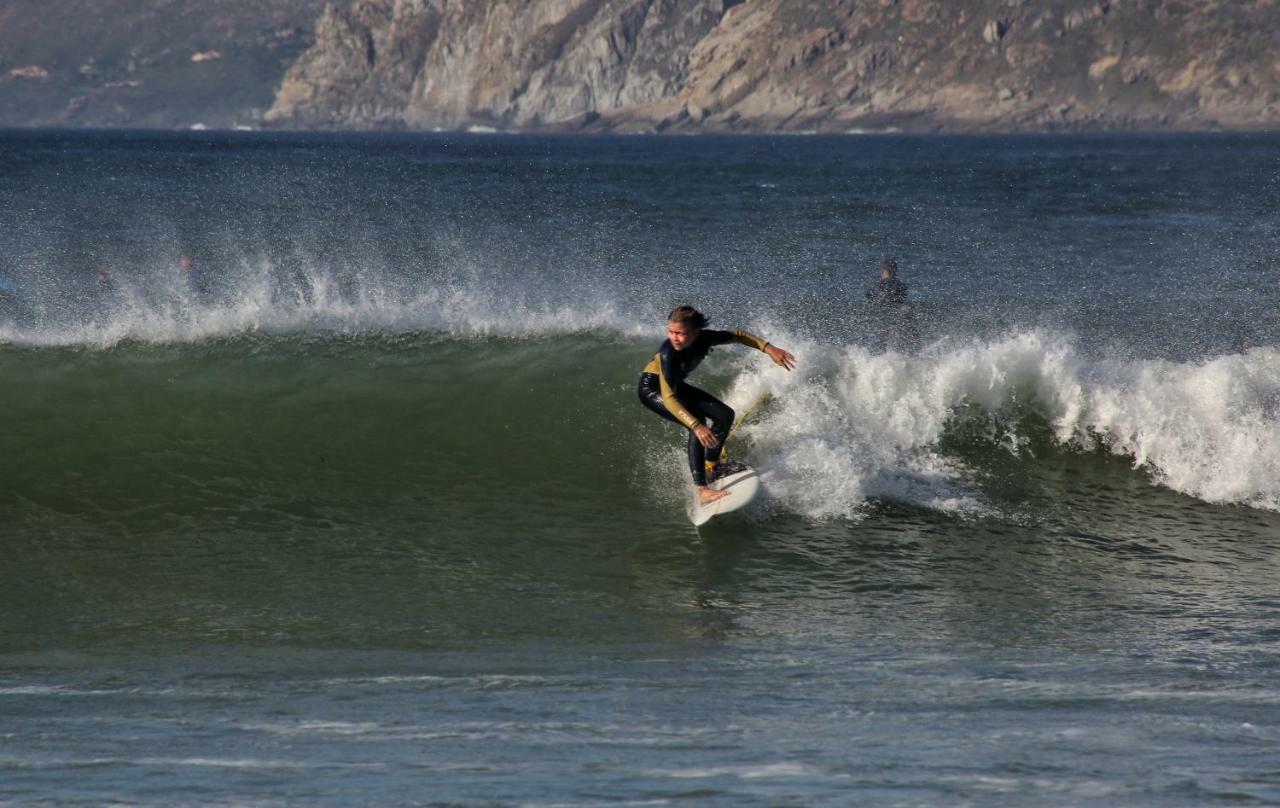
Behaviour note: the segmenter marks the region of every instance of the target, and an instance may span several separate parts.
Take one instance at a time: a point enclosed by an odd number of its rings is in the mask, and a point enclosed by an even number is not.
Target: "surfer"
[[[906,285],[896,277],[898,265],[894,257],[886,257],[879,266],[879,280],[866,291],[865,297],[868,304],[873,307],[879,320],[879,324],[876,345],[877,350],[883,350],[890,346],[912,353],[918,346],[920,337]]]
[[[689,430],[688,449],[689,466],[700,503],[705,505],[729,494],[709,487],[707,482],[714,481],[723,443],[734,421],[734,410],[704,391],[685,383],[685,379],[716,346],[736,342],[753,347],[766,353],[774,363],[790,371],[796,364],[792,354],[748,332],[739,330],[723,331],[706,329],[708,318],[688,305],[675,308],[668,316],[667,337],[640,376],[638,394],[645,407]]]

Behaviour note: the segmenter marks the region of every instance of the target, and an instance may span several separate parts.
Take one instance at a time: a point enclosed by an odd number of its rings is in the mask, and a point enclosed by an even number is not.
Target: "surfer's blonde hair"
[[[705,328],[710,322],[708,318],[692,306],[686,305],[682,305],[673,309],[668,316],[668,321],[674,323],[689,324],[698,329]]]

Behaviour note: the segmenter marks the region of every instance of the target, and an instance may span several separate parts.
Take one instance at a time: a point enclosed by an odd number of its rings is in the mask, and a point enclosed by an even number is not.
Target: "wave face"
[[[1208,503],[1280,508],[1280,439],[1277,435],[1275,232],[1259,217],[1278,189],[1238,158],[1274,162],[1273,138],[1033,139],[602,139],[9,135],[0,140],[6,219],[12,221],[0,292],[0,367],[16,419],[40,427],[10,434],[6,448],[52,480],[67,469],[92,477],[103,455],[148,458],[131,473],[106,480],[108,503],[143,502],[156,490],[207,514],[223,506],[212,480],[286,499],[319,462],[383,491],[441,484],[412,457],[453,445],[450,467],[484,466],[500,455],[510,484],[553,459],[588,480],[615,464],[637,469],[628,494],[671,504],[683,486],[678,437],[649,422],[631,399],[634,377],[661,338],[662,314],[675,303],[696,302],[721,325],[747,327],[796,350],[801,368],[789,376],[755,358],[720,351],[701,373],[740,410],[767,393],[736,447],[769,472],[772,505],[812,519],[859,518],[874,501],[900,501],[948,515],[1021,518],[993,483],[1000,465],[1062,453],[1122,459],[1151,481]],[[880,255],[897,253],[913,297],[920,340],[907,347],[861,298]],[[8,481],[29,496],[10,505],[21,513],[62,484],[34,482],[22,471]],[[580,447],[584,428],[616,445],[606,462]],[[459,441],[460,423],[499,423]],[[1211,145],[1232,159],[1193,160]],[[340,454],[312,448],[348,441]],[[188,469],[174,478],[162,457]],[[523,465],[508,444],[525,446]]]
[[[619,502],[640,501],[679,513],[684,473],[680,432],[646,413],[634,399],[634,380],[652,340],[599,333],[536,337],[257,337],[191,344],[118,346],[110,350],[10,349],[0,360],[12,429],[0,441],[5,456],[25,458],[0,472],[10,530],[44,532],[53,520],[65,532],[93,534],[105,523],[125,532],[162,535],[195,523],[238,535],[302,535],[344,524],[382,525],[391,533],[428,522],[450,530],[475,529],[474,517],[485,513],[520,519],[577,513],[605,521]],[[998,470],[1014,467],[1043,482],[1039,497],[1061,500],[1063,483],[1047,478],[1068,456],[1078,456],[1086,479],[1106,480],[1108,457],[1119,457],[1151,481],[1206,502],[1280,511],[1280,353],[1271,348],[1181,365],[1160,359],[1089,361],[1068,340],[1042,332],[1019,333],[998,341],[936,345],[920,356],[870,352],[863,346],[822,346],[774,329],[805,361],[790,375],[746,351],[713,355],[704,383],[743,413],[763,395],[729,450],[766,470],[769,507],[816,520],[861,519],[875,501],[897,502],[950,517],[1023,521],[1032,510],[1026,489],[1010,488]]]

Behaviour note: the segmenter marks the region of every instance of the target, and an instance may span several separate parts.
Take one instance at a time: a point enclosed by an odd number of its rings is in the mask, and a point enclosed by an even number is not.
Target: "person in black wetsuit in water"
[[[790,371],[795,365],[794,355],[745,331],[721,331],[706,329],[707,318],[691,306],[679,306],[668,315],[667,338],[640,375],[638,394],[643,405],[666,419],[677,423],[689,430],[688,451],[690,469],[701,504],[707,504],[728,494],[708,487],[709,480],[714,480],[722,445],[734,421],[734,410],[704,391],[685,383],[685,379],[715,346],[735,342],[751,346],[766,353],[777,364]]]
[[[919,349],[920,335],[906,285],[896,277],[898,265],[894,257],[885,257],[879,268],[879,280],[866,291],[865,298],[876,319],[877,330],[874,347],[878,351],[893,349],[906,353],[914,353]]]

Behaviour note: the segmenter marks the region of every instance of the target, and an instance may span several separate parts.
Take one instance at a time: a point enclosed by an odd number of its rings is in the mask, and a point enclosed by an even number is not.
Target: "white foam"
[[[570,297],[547,289],[495,282],[478,266],[465,261],[440,277],[425,277],[388,284],[384,280],[356,273],[331,271],[319,264],[283,283],[277,268],[265,260],[243,259],[236,266],[219,268],[227,275],[209,279],[212,290],[194,296],[177,270],[161,267],[138,267],[136,273],[120,271],[113,277],[117,292],[105,299],[87,289],[76,292],[56,289],[29,291],[22,303],[24,316],[0,318],[0,343],[42,346],[89,346],[107,348],[128,340],[149,343],[184,343],[251,333],[436,333],[456,338],[525,337],[604,331],[629,334],[654,332],[651,319],[623,315],[603,293],[597,300],[585,289]]]
[[[278,735],[297,736],[315,735],[332,736],[363,736],[378,733],[385,729],[382,725],[372,722],[324,721],[317,720],[309,720],[287,723],[249,723],[244,725],[246,729],[258,730]]]
[[[649,775],[679,779],[703,779],[725,777],[734,777],[743,779],[756,780],[809,776],[821,773],[817,768],[796,763],[780,763],[757,765],[729,766],[698,768],[685,768],[649,771]]]
[[[1113,362],[1098,365],[1076,401],[1056,421],[1060,440],[1084,440],[1089,433],[1097,434],[1111,452],[1132,457],[1135,465],[1149,470],[1160,483],[1209,502],[1239,504],[1280,511],[1280,350],[1271,347],[1200,363],[1174,363],[1165,361]]]
[[[948,383],[928,362],[896,354],[873,356],[859,346],[830,347],[794,339],[782,342],[801,359],[796,371],[789,374],[773,366],[758,362],[738,378],[728,402],[739,407],[759,390],[768,388],[773,396],[761,413],[746,420],[741,432],[752,442],[752,459],[770,472],[766,481],[769,494],[793,510],[813,518],[857,518],[868,497],[897,498],[942,511],[966,513],[983,510],[977,496],[963,488],[954,464],[932,450],[950,415]]]
[[[377,770],[387,768],[386,764],[345,762],[339,763],[327,762],[308,762],[289,760],[269,759],[199,757],[171,758],[163,757],[120,761],[131,764],[149,766],[181,766],[255,770],[306,770],[326,768],[335,768],[365,770]]]
[[[0,687],[0,696],[54,695],[59,696],[83,696],[114,695],[122,692],[117,690],[89,689],[80,689],[59,685],[23,685],[19,686]]]
[[[969,517],[990,511],[967,478],[969,471],[936,451],[938,442],[958,412],[973,408],[990,415],[1006,412],[1015,405],[1030,406],[1049,423],[1061,446],[1079,448],[1103,447],[1149,473],[1156,482],[1206,501],[1280,510],[1280,349],[1266,348],[1204,362],[1179,363],[1160,360],[1087,360],[1068,338],[1044,332],[1025,332],[992,342],[974,341],[932,346],[925,356],[875,355],[858,346],[828,346],[788,337],[777,328],[761,329],[800,357],[796,372],[789,374],[764,362],[748,362],[725,400],[741,409],[763,388],[773,393],[770,402],[743,425],[741,434],[751,441],[751,460],[769,471],[768,494],[787,507],[810,518],[857,517],[868,498],[881,497]],[[1004,450],[1018,452],[1022,439],[1014,433],[997,437]]]

